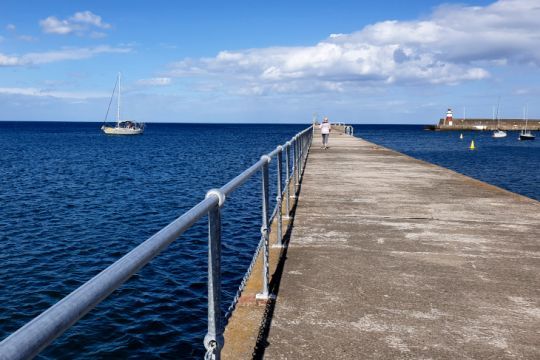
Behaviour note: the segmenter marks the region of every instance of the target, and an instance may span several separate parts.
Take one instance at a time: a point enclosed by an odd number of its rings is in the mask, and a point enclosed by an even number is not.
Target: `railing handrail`
[[[98,274],[6,338],[0,344],[0,360],[27,359],[32,358],[113,292],[187,230],[197,221],[222,206],[226,196],[242,185],[260,170],[267,166],[271,159],[283,150],[283,146],[279,146],[274,151],[262,156],[260,160],[217,190],[210,190],[207,194],[206,198]],[[309,146],[305,140],[306,134],[311,134],[311,125],[293,137],[285,146],[296,145],[294,167],[298,170],[300,159],[295,157],[303,153]],[[298,139],[302,139],[302,144],[296,144]]]

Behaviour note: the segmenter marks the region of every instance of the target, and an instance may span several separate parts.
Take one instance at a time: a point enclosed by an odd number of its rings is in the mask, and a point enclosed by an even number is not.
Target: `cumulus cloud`
[[[105,45],[100,46],[81,48],[66,48],[54,51],[28,53],[21,56],[10,56],[0,53],[0,67],[5,66],[23,66],[44,64],[62,61],[87,59],[100,54],[107,53],[126,53],[131,52],[132,48],[122,47],[113,47]]]
[[[172,82],[170,77],[155,77],[153,78],[143,79],[137,80],[137,84],[145,86],[163,86],[168,85]]]
[[[104,22],[101,17],[89,11],[81,11],[83,12],[78,12],[66,19],[60,19],[54,16],[50,16],[44,19],[39,22],[43,32],[50,34],[65,35],[74,33],[81,36],[89,34],[94,37],[98,33],[101,37],[106,34],[102,32],[96,32],[95,29],[107,29],[111,28],[111,25]]]
[[[226,79],[238,82],[241,90],[247,93],[259,94],[327,88],[330,92],[376,84],[455,84],[488,78],[492,67],[515,63],[525,63],[540,66],[540,32],[540,7],[537,0],[500,0],[488,6],[443,5],[435,9],[429,17],[415,21],[385,21],[371,24],[356,32],[348,34],[333,34],[313,46],[297,47],[274,47],[221,52],[212,58],[187,59],[171,64],[169,76],[184,76]]]

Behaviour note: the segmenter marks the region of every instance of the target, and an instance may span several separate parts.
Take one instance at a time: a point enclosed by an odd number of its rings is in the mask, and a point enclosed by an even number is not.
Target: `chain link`
[[[224,326],[226,326],[229,319],[237,305],[243,291],[251,275],[256,262],[258,256],[265,243],[265,237],[261,235],[261,238],[253,256],[250,264],[243,278],[235,295],[224,316]],[[270,225],[276,216],[279,209],[277,203],[269,220]],[[293,166],[290,177],[285,182],[286,186],[289,186],[290,182],[294,176],[295,166]],[[281,195],[283,197],[286,191],[284,190]],[[267,230],[270,232],[270,229]],[[208,357],[208,351],[207,354]]]
[[[207,350],[204,357],[205,360],[210,360],[214,359],[214,350],[216,349],[217,345],[215,341],[211,341],[209,345],[210,345],[209,349],[207,349]]]
[[[243,278],[235,295],[224,316],[224,322],[223,326],[226,326],[233,312],[236,307],[247,282],[251,275],[258,257],[265,243],[265,236],[261,235],[259,243],[255,251],[250,264]],[[281,197],[285,196],[286,190],[290,185],[292,179],[293,179],[296,169],[293,162],[293,164],[290,177],[285,182],[285,188],[282,192]],[[205,355],[205,359],[208,360],[213,359],[213,354],[216,346],[216,342],[212,342]],[[269,220],[270,225],[276,216],[279,209],[278,204],[277,203]],[[307,157],[307,152],[303,151],[304,159]],[[306,149],[310,149],[308,145]],[[267,230],[270,234],[270,229]],[[280,198],[279,194],[277,198]]]
[[[251,274],[255,265],[258,256],[264,244],[264,236],[261,236],[260,241],[256,249],[251,262],[243,278],[235,296],[233,300],[228,308],[226,313],[224,317],[225,322],[225,326],[236,306]]]
[[[256,249],[249,267],[248,268],[231,303],[228,308],[226,313],[224,317],[225,321],[225,325],[232,314],[239,300],[241,295],[252,272],[258,256],[261,250],[264,245],[264,236],[261,237],[260,241]],[[269,220],[270,225],[278,213],[278,206],[277,204]],[[287,180],[287,185],[292,177],[292,176]],[[270,234],[270,229],[268,229],[268,230]],[[283,194],[286,192],[284,190]]]

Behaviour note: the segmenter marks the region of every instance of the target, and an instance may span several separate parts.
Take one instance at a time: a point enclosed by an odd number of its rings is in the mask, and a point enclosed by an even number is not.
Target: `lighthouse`
[[[451,109],[449,108],[446,114],[445,122],[448,126],[452,126],[453,124],[453,114]]]

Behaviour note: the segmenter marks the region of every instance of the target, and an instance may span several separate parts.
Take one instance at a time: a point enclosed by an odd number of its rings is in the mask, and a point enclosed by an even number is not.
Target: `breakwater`
[[[399,153],[363,140],[332,133],[329,151],[311,146],[291,232],[283,262],[277,266],[273,276],[275,300],[267,303],[259,313],[260,327],[251,330],[256,334],[254,342],[247,344],[250,338],[243,333],[244,352],[228,354],[228,358],[262,357],[295,359],[312,358],[332,359],[337,358],[539,358],[540,348],[537,343],[539,292],[532,284],[540,283],[540,243],[536,230],[540,225],[540,203],[536,201]]]
[[[457,131],[470,130],[494,130],[498,129],[511,131],[514,130],[518,131],[525,129],[537,131],[540,130],[540,119],[531,119],[526,121],[522,119],[502,119],[496,120],[484,118],[472,119],[455,118],[450,122],[446,119],[440,119],[437,125],[426,126],[426,129],[431,130],[446,130],[450,131],[453,130]]]

